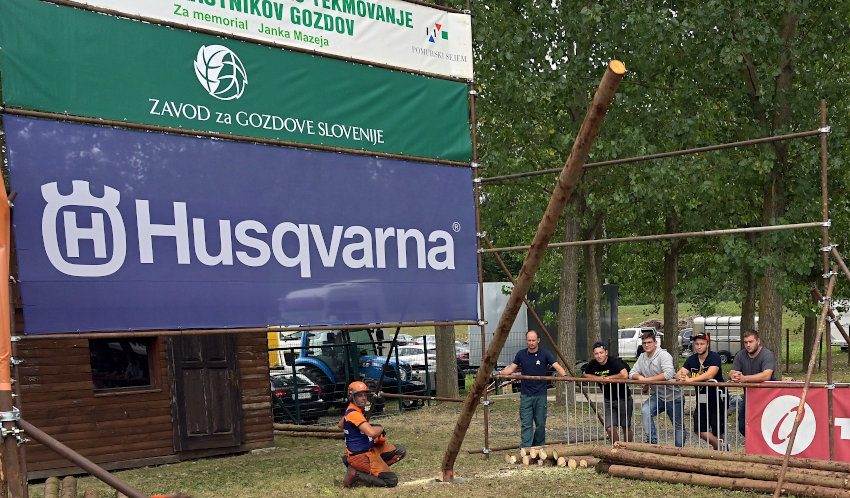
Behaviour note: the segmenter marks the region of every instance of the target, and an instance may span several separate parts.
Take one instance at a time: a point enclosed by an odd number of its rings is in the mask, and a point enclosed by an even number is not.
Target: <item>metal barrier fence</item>
[[[322,423],[325,416],[338,416],[347,404],[347,385],[356,380],[362,380],[374,392],[383,371],[382,396],[374,398],[373,415],[415,409],[436,400],[436,358],[428,353],[427,338],[422,345],[393,345],[392,341],[338,342],[327,340],[321,343],[311,342],[303,346],[269,348],[273,415],[275,422],[306,424]],[[464,387],[466,371],[458,369],[458,386]],[[327,339],[332,334],[325,334],[322,338]],[[386,362],[388,354],[391,361]]]
[[[646,442],[669,446],[689,447],[730,451],[744,451],[745,400],[747,390],[766,388],[801,388],[801,383],[745,383],[638,381],[619,379],[594,380],[579,378],[525,376],[500,376],[499,380],[546,380],[556,385],[548,391],[550,409],[546,423],[547,442],[564,441],[568,444],[583,444],[622,441]],[[505,437],[511,434],[520,442],[520,425],[515,416],[505,422],[491,418],[492,433]],[[566,401],[564,405],[553,404],[552,399],[556,389],[564,389]],[[829,388],[824,384],[811,384],[811,388]],[[497,403],[499,395],[490,399]],[[838,385],[834,387],[850,387],[846,385]]]

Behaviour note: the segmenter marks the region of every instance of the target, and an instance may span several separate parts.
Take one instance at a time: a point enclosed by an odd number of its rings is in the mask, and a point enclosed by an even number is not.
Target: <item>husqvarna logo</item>
[[[165,209],[171,213],[152,217],[149,200],[135,199],[135,234],[140,264],[150,264],[170,260],[180,265],[231,266],[239,264],[250,267],[262,267],[273,261],[286,268],[297,268],[301,278],[310,278],[316,265],[334,269],[339,262],[351,269],[388,267],[445,270],[455,270],[454,240],[450,231],[436,230],[426,233],[414,228],[348,226],[336,225],[325,227],[315,224],[283,221],[271,227],[258,220],[206,219],[192,216],[188,202],[174,201]],[[50,263],[63,274],[78,277],[104,277],[117,272],[124,263],[130,241],[119,209],[120,192],[104,185],[102,198],[92,195],[88,181],[73,180],[71,195],[60,195],[56,182],[42,185],[41,190],[46,204],[42,219],[43,243]],[[450,223],[453,232],[460,232],[460,223]],[[163,244],[154,244],[154,240],[169,241]],[[210,248],[217,248],[217,253],[210,254]],[[82,251],[93,251],[92,257]]]
[[[120,193],[111,187],[105,186],[103,197],[96,197],[90,193],[88,182],[76,180],[72,182],[72,192],[68,195],[60,195],[56,182],[41,185],[42,198],[47,202],[42,218],[42,233],[45,250],[52,265],[61,272],[68,275],[82,277],[102,277],[114,273],[123,265],[126,253],[126,240],[125,229],[122,217],[117,208],[120,200]],[[103,263],[85,264],[74,263],[67,260],[80,258],[80,240],[90,240],[93,246],[94,260]],[[61,251],[58,236],[57,223],[60,215],[63,226],[65,254]],[[87,223],[78,220],[78,213],[72,208],[96,208],[86,210],[91,220]],[[106,222],[104,216],[109,220],[112,237],[111,256],[108,255],[107,245]]]

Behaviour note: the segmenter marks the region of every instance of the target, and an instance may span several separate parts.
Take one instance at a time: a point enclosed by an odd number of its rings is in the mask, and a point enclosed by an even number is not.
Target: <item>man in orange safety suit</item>
[[[395,487],[398,483],[397,475],[388,467],[404,458],[406,451],[404,447],[387,443],[386,432],[381,425],[373,425],[368,422],[363,412],[370,394],[368,386],[364,382],[356,381],[348,385],[348,396],[350,403],[346,409],[345,414],[338,426],[344,430],[347,455],[343,457],[343,462],[348,468],[343,484],[347,488],[359,484],[382,487]]]

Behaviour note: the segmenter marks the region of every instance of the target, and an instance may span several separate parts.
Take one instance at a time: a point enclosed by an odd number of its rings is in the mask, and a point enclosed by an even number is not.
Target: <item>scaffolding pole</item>
[[[555,248],[571,246],[581,246],[630,242],[641,242],[717,236],[777,231],[820,228],[829,226],[829,220],[822,222],[809,222],[803,223],[724,229],[705,231],[662,234],[602,239],[595,239],[565,242],[550,243],[547,248]],[[509,252],[527,250],[531,246],[513,246],[507,247],[484,249],[484,253]]]
[[[591,168],[639,162],[687,155],[691,155],[720,150],[775,142],[809,137],[821,134],[827,130],[821,129],[775,136],[766,137],[736,142],[661,153],[628,158],[624,158],[585,164],[583,168]],[[481,179],[482,184],[514,179],[559,173],[559,169],[542,170],[504,175]]]

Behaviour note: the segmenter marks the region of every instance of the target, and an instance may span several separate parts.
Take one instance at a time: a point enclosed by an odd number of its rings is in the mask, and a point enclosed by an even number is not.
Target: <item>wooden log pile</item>
[[[595,467],[599,460],[591,455],[594,445],[571,445],[554,444],[545,446],[521,448],[519,454],[511,453],[506,454],[505,459],[509,465],[538,466],[542,467],[551,466],[575,468]]]
[[[775,491],[782,464],[782,458],[760,455],[747,455],[739,453],[690,448],[674,448],[638,443],[615,443],[614,448],[599,446],[595,447],[590,454],[599,459],[595,470],[617,477],[697,485],[736,490],[746,490],[770,493]],[[781,491],[785,494],[801,496],[830,497],[850,497],[850,466],[845,462],[831,462],[798,458],[791,458]]]

